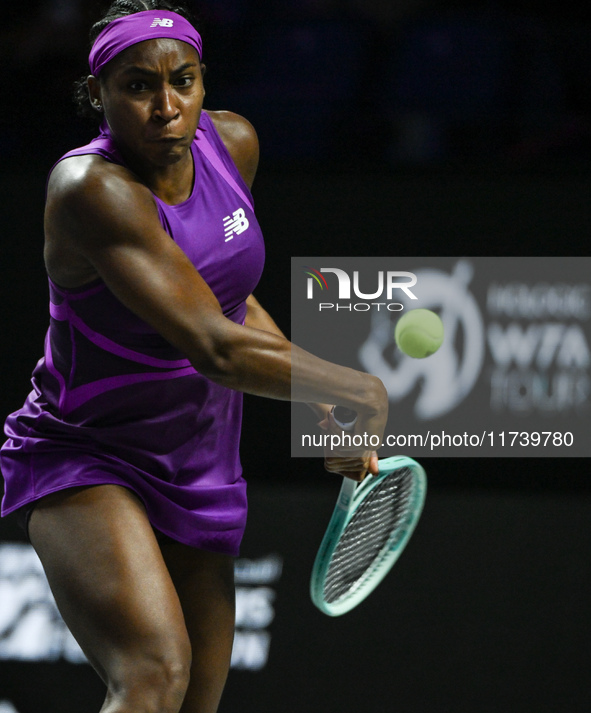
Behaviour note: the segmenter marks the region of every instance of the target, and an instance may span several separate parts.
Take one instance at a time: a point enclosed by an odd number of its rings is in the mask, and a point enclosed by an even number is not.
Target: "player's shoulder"
[[[252,124],[244,117],[231,111],[214,111],[208,110],[207,112],[223,142],[233,159],[247,185],[251,185],[257,170],[259,157],[259,143],[256,131]]]
[[[220,110],[216,111],[208,110],[206,112],[214,124],[224,143],[238,143],[258,147],[258,139],[256,131],[252,124],[245,117],[230,111]]]
[[[149,191],[128,168],[111,162],[96,154],[86,154],[62,159],[53,169],[48,182],[47,202],[57,201],[88,208],[93,205],[107,207],[111,199],[120,202],[128,198],[132,199],[149,195]]]

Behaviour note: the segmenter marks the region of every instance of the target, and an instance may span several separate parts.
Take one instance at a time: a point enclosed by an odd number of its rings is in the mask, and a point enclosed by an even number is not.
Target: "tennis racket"
[[[379,460],[379,475],[367,475],[361,484],[344,477],[336,505],[313,566],[310,584],[310,592],[313,603],[324,613],[330,616],[338,616],[346,613],[358,605],[379,585],[402,553],[421,515],[426,493],[426,475],[422,467],[410,457],[398,456]],[[333,413],[336,422],[343,429],[350,429],[354,421],[354,411],[346,414],[337,407]]]

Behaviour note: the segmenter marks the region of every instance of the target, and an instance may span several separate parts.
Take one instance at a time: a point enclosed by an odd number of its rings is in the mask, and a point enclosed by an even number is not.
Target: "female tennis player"
[[[263,267],[263,244],[250,193],[258,158],[257,134],[246,120],[228,112],[203,112],[202,40],[183,9],[161,1],[117,0],[91,31],[90,73],[86,83],[90,105],[102,118],[100,134],[91,144],[67,153],[50,171],[45,216],[45,256],[50,288],[50,324],[44,356],[33,373],[33,389],[22,409],[8,417],[1,464],[6,485],[2,513],[19,512],[38,551],[63,618],[108,688],[103,713],[209,713],[216,712],[229,667],[234,625],[233,562],[245,527],[246,499],[238,453],[243,392],[278,399],[312,402],[327,428],[335,427],[322,404],[340,404],[358,412],[358,430],[382,436],[388,407],[384,387],[377,378],[322,361],[290,344],[252,294]],[[329,461],[328,468],[357,479],[378,466],[374,454],[363,453]]]

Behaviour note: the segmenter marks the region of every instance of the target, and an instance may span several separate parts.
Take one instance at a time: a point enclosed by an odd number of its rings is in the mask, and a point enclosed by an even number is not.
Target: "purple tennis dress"
[[[0,452],[0,464],[6,484],[1,514],[5,515],[52,492],[79,485],[116,484],[130,488],[143,500],[152,526],[176,540],[211,551],[237,555],[246,522],[246,488],[238,455],[242,412],[242,393],[221,386],[199,374],[181,353],[116,299],[102,281],[98,280],[78,289],[63,289],[50,282],[50,327],[46,336],[45,355],[33,370],[33,389],[22,408],[8,417],[4,431],[8,438]],[[194,188],[188,200],[170,207],[154,196],[163,228],[187,255],[216,296],[226,317],[241,325],[247,312],[245,301],[258,282],[264,262],[264,247],[251,196],[208,115],[203,111],[192,150],[195,168]],[[123,163],[107,130],[91,143],[62,157],[96,153],[114,163]]]

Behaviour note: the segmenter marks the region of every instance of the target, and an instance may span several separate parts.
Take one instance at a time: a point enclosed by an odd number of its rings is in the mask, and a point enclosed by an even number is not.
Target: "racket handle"
[[[342,429],[346,431],[349,431],[353,429],[357,420],[357,414],[354,410],[341,406],[334,406],[331,411],[336,424]]]

